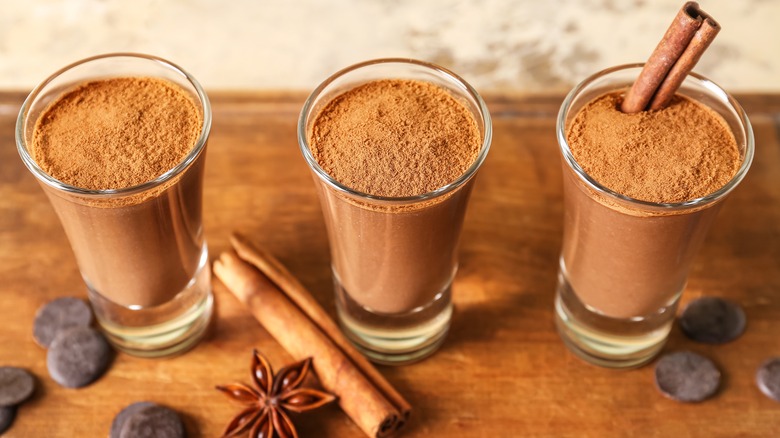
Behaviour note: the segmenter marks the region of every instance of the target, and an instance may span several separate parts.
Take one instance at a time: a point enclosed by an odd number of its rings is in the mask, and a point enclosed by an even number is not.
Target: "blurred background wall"
[[[122,1],[98,0],[0,0],[0,89],[28,90],[56,70],[83,57],[114,51],[136,51],[159,55],[185,67],[210,90],[309,90],[330,74],[355,62],[380,57],[411,57],[438,63],[459,73],[482,92],[549,94],[565,92],[586,76],[608,66],[645,60],[684,1],[680,0],[226,0],[144,0]],[[700,0],[700,5],[720,22],[723,29],[696,69],[733,92],[780,92],[780,0]]]

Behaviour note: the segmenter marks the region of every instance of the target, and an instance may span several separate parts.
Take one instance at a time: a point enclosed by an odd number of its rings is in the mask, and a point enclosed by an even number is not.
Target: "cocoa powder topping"
[[[340,95],[327,104],[317,116],[309,137],[309,143],[312,154],[323,170],[341,183],[355,190],[372,195],[390,197],[415,196],[435,190],[454,181],[474,163],[480,150],[482,138],[474,118],[464,106],[442,88],[428,82],[409,80],[378,80],[361,85]]]
[[[85,189],[100,190],[127,188],[152,180],[174,167],[192,150],[200,134],[203,122],[202,116],[195,104],[177,85],[164,80],[146,77],[127,77],[86,82],[67,92],[52,103],[37,121],[31,147],[32,156],[45,172],[64,183]]]
[[[668,107],[658,110],[627,114],[620,111],[621,91],[600,96],[586,105],[576,116],[567,131],[567,139],[574,157],[586,173],[607,188],[635,199],[658,203],[678,203],[708,195],[720,189],[733,178],[741,163],[740,155],[735,138],[724,119],[712,110],[697,102],[679,95],[675,96]]]

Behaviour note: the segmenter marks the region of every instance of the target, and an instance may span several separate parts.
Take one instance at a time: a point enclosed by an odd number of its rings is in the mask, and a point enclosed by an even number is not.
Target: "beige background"
[[[209,89],[308,90],[339,68],[367,59],[390,56],[413,57],[438,63],[455,70],[483,92],[544,93],[564,91],[589,74],[608,66],[645,60],[683,2],[679,0],[467,0],[453,1],[431,0],[216,0],[122,1],[78,0],[0,0],[0,89],[29,89],[63,65],[88,56],[111,51],[139,51],[161,56],[179,64],[196,76]],[[695,69],[732,91],[780,92],[780,0],[701,0],[700,5],[720,21],[724,29]]]

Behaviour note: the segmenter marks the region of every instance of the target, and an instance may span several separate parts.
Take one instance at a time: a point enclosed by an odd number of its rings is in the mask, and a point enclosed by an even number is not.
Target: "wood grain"
[[[587,437],[622,436],[661,437],[768,437],[780,434],[780,405],[762,395],[753,383],[755,370],[764,359],[780,353],[780,96],[740,96],[754,124],[757,148],[753,169],[725,205],[693,267],[684,301],[706,294],[732,298],[745,306],[749,329],[739,340],[723,346],[697,345],[674,329],[667,350],[686,348],[711,356],[725,373],[725,385],[715,398],[700,404],[685,405],[664,398],[654,389],[652,365],[629,371],[606,370],[586,364],[567,351],[554,331],[552,306],[562,221],[561,174],[553,124],[562,96],[528,98],[495,96],[488,100],[494,119],[494,139],[491,153],[479,175],[467,216],[461,244],[461,267],[454,286],[456,311],[450,336],[439,353],[420,363],[399,368],[379,367],[416,409],[406,437],[500,436]],[[45,352],[31,341],[33,315],[40,304],[61,295],[86,296],[67,238],[44,194],[17,155],[13,135],[16,116],[24,95],[2,92],[0,104],[0,364],[26,367],[38,376],[40,386],[33,400],[22,407],[8,437],[106,437],[113,415],[132,401],[149,400],[168,405],[183,413],[190,437],[216,437],[238,408],[214,389],[214,385],[247,380],[251,348],[259,348],[277,369],[291,359],[223,287],[215,280],[217,315],[207,339],[184,356],[159,360],[143,360],[119,354],[107,376],[87,388],[74,390],[58,387],[45,372]],[[213,257],[227,248],[230,231],[239,230],[268,248],[286,265],[331,313],[333,309],[327,239],[313,183],[296,144],[296,120],[305,95],[232,94],[213,93],[214,124],[208,150],[205,192],[205,229]],[[312,416],[294,418],[303,436],[362,437],[362,433],[338,408],[330,407]]]

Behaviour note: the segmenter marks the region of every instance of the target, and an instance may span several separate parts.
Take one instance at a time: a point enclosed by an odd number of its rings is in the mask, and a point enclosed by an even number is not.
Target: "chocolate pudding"
[[[351,299],[367,310],[382,314],[399,314],[413,311],[447,293],[457,268],[457,246],[472,180],[441,196],[403,199],[433,192],[455,181],[467,172],[479,155],[483,139],[474,117],[464,105],[445,89],[432,83],[414,80],[391,79],[371,81],[347,90],[331,100],[319,111],[307,135],[310,151],[321,168],[336,181],[349,188],[353,193],[338,190],[316,178],[328,231],[336,281]]]
[[[65,91],[42,112],[35,125],[30,150],[33,159],[45,173],[65,184],[80,189],[103,192],[82,195],[58,190],[42,184],[62,223],[75,254],[81,272],[90,289],[113,302],[125,306],[155,306],[168,302],[184,289],[203,265],[204,244],[201,226],[201,193],[204,153],[200,153],[188,171],[152,188],[143,187],[114,195],[104,191],[128,189],[154,180],[182,163],[195,146],[203,127],[203,116],[191,97],[177,85],[166,80],[144,77],[127,77],[85,82]]]
[[[728,123],[715,111],[693,100],[678,95],[667,108],[628,115],[620,111],[621,92],[599,96],[583,107],[568,127],[566,134],[571,153],[585,173],[602,186],[621,195],[648,203],[645,209],[639,203],[621,202],[598,192],[583,182],[570,166],[564,165],[565,219],[562,258],[562,268],[579,300],[592,309],[613,318],[634,318],[651,314],[671,304],[684,288],[690,263],[698,250],[720,206],[719,202],[688,208],[681,206],[665,208],[656,204],[679,204],[713,194],[731,181],[742,163],[738,145]]]

